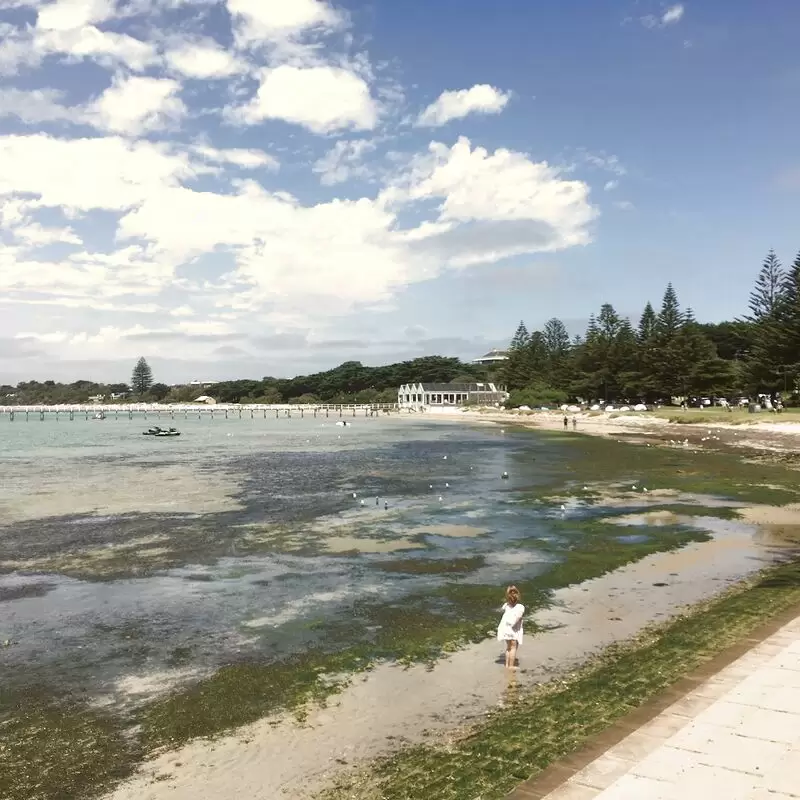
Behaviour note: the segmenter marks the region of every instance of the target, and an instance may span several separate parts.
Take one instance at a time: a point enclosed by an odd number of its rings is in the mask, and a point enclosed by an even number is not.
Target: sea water
[[[326,621],[342,623],[356,602],[396,600],[453,580],[503,585],[540,571],[548,558],[520,540],[547,536],[547,519],[520,500],[520,492],[547,480],[547,466],[566,458],[559,442],[535,434],[387,416],[352,419],[347,427],[337,426],[335,417],[210,418],[62,420],[4,420],[0,433],[0,637],[13,643],[2,651],[0,680],[27,680],[79,688],[111,702],[139,699],[232,661],[282,657],[325,642]],[[465,574],[415,574],[375,569],[388,559],[447,559],[481,556],[481,567]],[[141,434],[150,424],[179,427],[181,437],[156,439]]]

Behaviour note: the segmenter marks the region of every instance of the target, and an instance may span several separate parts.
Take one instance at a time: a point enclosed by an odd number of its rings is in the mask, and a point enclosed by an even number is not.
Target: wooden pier
[[[100,415],[106,419],[181,419],[198,418],[220,419],[316,417],[375,417],[399,412],[398,404],[340,405],[327,404],[317,405],[270,405],[250,404],[246,405],[228,404],[203,405],[193,404],[82,404],[78,405],[36,405],[0,406],[0,420],[6,418],[12,422],[19,420],[29,421],[94,420]]]

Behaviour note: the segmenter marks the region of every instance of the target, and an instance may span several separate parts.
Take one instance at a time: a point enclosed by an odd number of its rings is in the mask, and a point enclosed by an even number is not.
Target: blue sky
[[[664,3],[647,0],[495,0],[402,0],[0,0],[0,383],[28,379],[126,379],[136,356],[146,355],[164,382],[304,373],[352,359],[374,364],[436,353],[471,358],[507,340],[522,317],[532,329],[559,315],[576,334],[604,301],[636,319],[647,299],[657,304],[668,280],[702,321],[742,314],[759,264],[770,246],[788,263],[799,249],[800,155],[797,132],[800,121],[800,5],[791,0]]]

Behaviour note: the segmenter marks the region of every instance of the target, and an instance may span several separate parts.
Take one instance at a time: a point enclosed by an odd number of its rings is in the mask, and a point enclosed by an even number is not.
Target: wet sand
[[[143,765],[138,776],[109,795],[107,800],[221,800],[237,796],[263,800],[285,797],[310,798],[340,771],[386,753],[403,743],[420,742],[432,733],[452,731],[502,703],[509,688],[509,675],[502,667],[501,652],[490,630],[486,641],[460,651],[438,662],[434,667],[383,664],[358,677],[325,707],[311,707],[304,723],[289,715],[267,718],[216,741],[198,740]],[[553,606],[535,613],[531,619],[545,630],[528,635],[520,651],[521,667],[513,679],[522,688],[565,674],[612,643],[632,637],[648,625],[666,620],[689,606],[711,597],[775,559],[775,548],[758,539],[755,525],[705,518],[695,524],[714,533],[711,541],[689,545],[676,552],[656,554],[596,579],[555,591]]]

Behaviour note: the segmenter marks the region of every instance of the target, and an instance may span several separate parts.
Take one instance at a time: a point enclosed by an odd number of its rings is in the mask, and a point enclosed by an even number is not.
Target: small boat
[[[172,437],[181,435],[179,431],[175,428],[163,429],[159,427],[153,427],[142,433],[146,436],[165,437]]]

